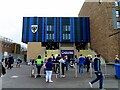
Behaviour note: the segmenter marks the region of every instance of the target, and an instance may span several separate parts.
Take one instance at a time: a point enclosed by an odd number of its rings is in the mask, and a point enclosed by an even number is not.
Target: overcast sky
[[[84,2],[84,0],[1,0],[0,3],[0,35],[11,39],[15,42],[20,43],[21,43],[22,31],[22,23],[23,17],[27,17],[29,16],[34,17],[32,16],[43,17],[56,17],[54,16],[61,17],[77,17],[80,10]]]

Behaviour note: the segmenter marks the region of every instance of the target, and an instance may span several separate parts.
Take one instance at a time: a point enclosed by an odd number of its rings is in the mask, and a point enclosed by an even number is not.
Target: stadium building
[[[28,45],[27,57],[28,61],[30,58],[37,58],[37,57],[40,53],[44,58],[44,56],[46,53],[50,55],[49,56],[52,54],[57,54],[61,53],[63,55],[67,55],[71,57],[72,57],[78,52],[82,49],[86,49],[89,47],[90,39],[90,26],[89,17],[23,17],[23,23],[22,38],[22,42],[27,43]]]
[[[13,42],[14,41],[10,39],[2,36],[0,36],[0,60],[4,58],[10,54],[14,55],[15,56],[16,54],[16,57],[19,53],[19,55],[23,53],[23,51],[21,49],[21,45],[17,43]]]

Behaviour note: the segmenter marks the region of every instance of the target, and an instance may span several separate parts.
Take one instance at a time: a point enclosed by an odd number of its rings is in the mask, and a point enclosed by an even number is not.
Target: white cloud
[[[22,20],[24,16],[29,16],[46,17],[56,17],[54,16],[61,17],[70,17],[72,16],[77,17],[81,7],[84,1],[85,0],[1,0],[0,3],[0,12],[1,10],[0,17],[0,35],[1,35],[8,38],[12,39],[13,41],[21,43],[22,31]]]

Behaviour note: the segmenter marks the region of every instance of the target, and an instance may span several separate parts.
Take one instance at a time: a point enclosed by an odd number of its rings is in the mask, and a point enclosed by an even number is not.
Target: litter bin
[[[120,79],[120,64],[116,64],[114,65],[115,67],[116,74],[115,77],[119,79]]]

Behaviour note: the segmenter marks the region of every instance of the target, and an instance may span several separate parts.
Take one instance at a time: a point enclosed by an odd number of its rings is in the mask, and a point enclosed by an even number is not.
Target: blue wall
[[[22,38],[22,42],[26,43],[29,42],[90,42],[90,28],[89,17],[23,17],[23,23]],[[31,25],[37,25],[38,27],[36,32],[34,34],[31,29]],[[47,29],[48,27],[52,29],[51,31],[47,31]],[[49,33],[49,38],[47,38],[47,36]],[[51,37],[53,38],[50,38]]]

